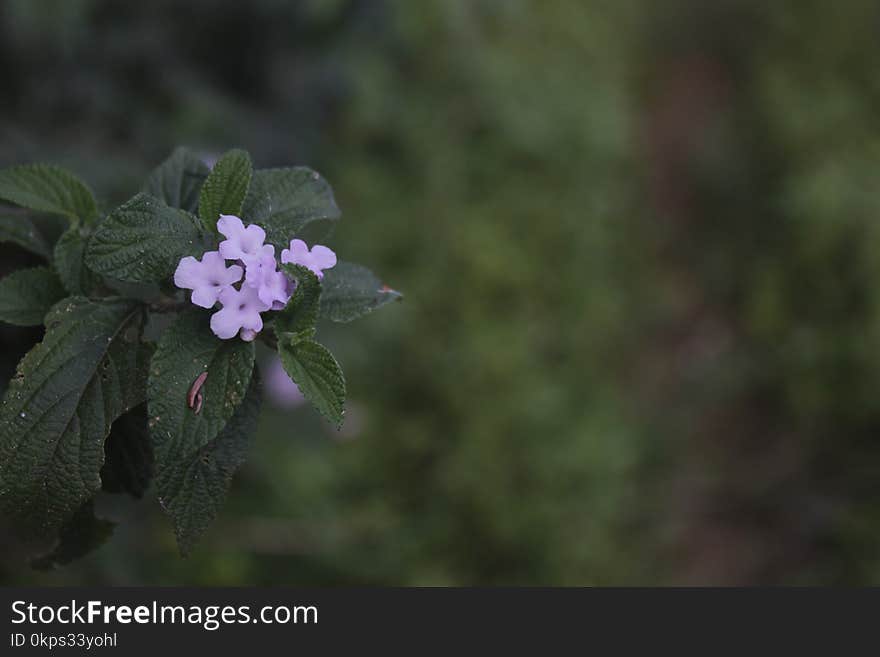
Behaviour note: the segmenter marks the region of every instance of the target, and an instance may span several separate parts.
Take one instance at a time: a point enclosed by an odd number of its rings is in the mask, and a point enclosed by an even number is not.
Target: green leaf
[[[54,266],[62,283],[71,294],[78,295],[88,295],[99,282],[97,276],[86,267],[84,261],[87,239],[78,226],[72,226],[62,234],[55,246],[54,253]]]
[[[35,254],[47,259],[51,258],[52,250],[49,244],[39,231],[34,223],[29,217],[6,215],[0,217],[0,242],[11,242]]]
[[[139,194],[109,214],[105,220],[99,225],[89,241],[86,252],[85,262],[92,271],[120,281],[136,283],[159,282],[172,276],[181,258],[188,255],[200,255],[204,250],[203,235],[195,217],[182,210],[170,207],[157,199],[145,194]]]
[[[67,295],[56,273],[47,267],[36,267],[16,271],[0,280],[0,320],[20,326],[33,326],[42,324],[45,316],[52,306]]]
[[[162,201],[168,206],[181,209],[193,213],[197,207],[201,188],[210,171],[206,164],[199,158],[186,148],[179,147],[160,165],[151,173],[144,186],[142,191]]]
[[[38,570],[49,570],[59,566],[67,564],[86,555],[90,552],[102,546],[111,536],[116,523],[95,516],[93,503],[91,499],[82,506],[62,529],[56,546],[50,553],[31,562],[31,566]]]
[[[201,448],[183,453],[177,466],[180,475],[176,479],[177,485],[173,491],[167,491],[163,499],[167,511],[172,518],[181,554],[186,556],[222,508],[234,474],[245,461],[255,432],[261,403],[261,389],[258,375],[255,371],[243,402],[221,432]]]
[[[74,221],[91,222],[97,215],[96,203],[91,192],[85,184],[70,172],[58,167],[42,164],[29,164],[9,167],[0,171],[0,198],[20,206],[38,211],[63,215]]]
[[[243,399],[252,373],[254,361],[254,345],[239,339],[221,340],[212,333],[209,326],[209,313],[193,308],[181,313],[172,325],[163,333],[151,362],[148,386],[148,410],[160,481],[173,450],[184,449],[189,445],[202,446],[215,437],[231,416],[235,408]],[[196,413],[188,405],[188,393],[196,380],[202,373],[208,373],[201,390],[203,402],[200,412]]]
[[[260,224],[266,231],[268,241],[280,248],[287,248],[291,239],[296,236],[311,242],[325,238],[341,215],[335,201],[331,187],[317,172],[305,167],[256,170],[241,214],[247,222]]]
[[[400,301],[404,297],[401,293],[386,286],[366,267],[348,262],[338,262],[336,266],[324,272],[320,312],[320,316],[337,322],[348,322],[370,313],[374,310],[393,301]]]
[[[275,330],[277,334],[287,333],[300,334],[313,330],[317,320],[321,294],[321,285],[316,275],[308,269],[299,265],[283,264],[281,268],[290,280],[296,281],[297,285],[285,308],[275,316]]]
[[[136,498],[141,498],[147,489],[152,478],[154,467],[154,457],[152,443],[149,435],[146,406],[142,404],[123,415],[113,423],[109,436],[105,443],[105,461],[101,472],[102,490],[112,493],[127,493]]]
[[[219,159],[202,187],[199,202],[199,214],[203,225],[208,231],[215,233],[218,219],[221,214],[240,215],[251,181],[253,169],[250,157],[246,151],[236,149],[228,152]]]
[[[199,451],[217,437],[244,399],[254,368],[254,344],[237,339],[222,341],[210,331],[208,313],[193,309],[181,313],[173,324],[165,330],[151,362],[148,386],[148,404],[149,424],[156,460],[156,488],[160,503],[176,522],[170,506],[186,484],[188,456]],[[199,391],[202,401],[190,407],[193,385],[206,373]]]
[[[143,402],[145,395],[145,352],[140,346],[144,317],[140,306],[128,300],[108,299],[96,301],[74,296],[60,302],[46,316],[46,331],[43,341],[32,349],[19,364],[0,407],[0,511],[14,519],[24,535],[51,536],[101,487],[100,471],[104,458],[103,444],[114,420],[129,409]]]
[[[343,419],[346,390],[345,380],[341,368],[330,352],[322,345],[310,339],[297,339],[291,336],[284,339],[279,335],[278,350],[285,371],[297,385],[305,398],[309,400],[317,410],[336,426],[341,426]]]

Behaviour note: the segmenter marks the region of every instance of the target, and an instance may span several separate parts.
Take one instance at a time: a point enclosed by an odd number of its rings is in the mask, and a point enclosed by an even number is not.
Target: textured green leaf
[[[51,536],[100,488],[100,471],[104,458],[103,444],[113,421],[127,410],[143,402],[145,395],[145,352],[141,346],[144,314],[138,305],[127,300],[111,299],[96,301],[74,296],[60,302],[46,315],[46,336],[22,360],[6,392],[0,412],[0,511],[14,519],[24,535]]]
[[[136,498],[141,498],[147,489],[152,478],[154,469],[154,457],[152,443],[149,435],[146,405],[141,405],[118,418],[113,424],[108,438],[105,442],[105,461],[101,472],[102,490],[112,493],[127,493]]]
[[[217,515],[223,505],[234,474],[245,461],[256,429],[261,401],[261,390],[258,374],[255,370],[244,400],[224,428],[216,437],[200,448],[181,454],[177,467],[180,475],[176,478],[177,486],[173,491],[167,491],[163,498],[165,507],[173,521],[180,551],[183,555],[187,555],[197,541]]]
[[[335,267],[324,272],[320,311],[320,316],[338,322],[348,322],[367,314],[388,303],[402,300],[402,294],[386,286],[367,268],[353,263],[339,262]]]
[[[331,353],[322,345],[310,339],[298,339],[293,338],[283,339],[279,337],[278,350],[285,371],[297,385],[305,398],[309,400],[320,413],[337,426],[341,426],[343,419],[346,390],[345,380],[341,368]]]
[[[246,223],[257,223],[266,230],[268,241],[279,248],[287,248],[292,237],[299,237],[310,242],[318,241],[327,235],[341,215],[330,186],[317,172],[305,167],[256,170],[241,214]]]
[[[54,253],[54,266],[62,283],[71,294],[78,295],[88,295],[98,283],[98,277],[86,267],[84,261],[87,239],[80,228],[76,226],[72,226],[62,234],[55,246]]]
[[[198,205],[200,190],[210,170],[203,161],[186,148],[178,147],[162,164],[152,171],[144,186],[142,191],[162,201],[168,206],[181,209],[191,213],[195,211]]]
[[[163,333],[151,362],[148,389],[148,406],[151,434],[156,452],[158,475],[160,479],[173,451],[195,444],[199,448],[215,437],[231,416],[236,406],[242,401],[253,370],[254,358],[254,345],[237,339],[222,341],[212,333],[209,326],[209,313],[194,308],[181,313],[172,325]],[[201,389],[203,404],[200,412],[196,413],[188,406],[187,395],[195,380],[206,371],[207,376]]]
[[[52,252],[51,247],[30,218],[25,216],[0,215],[0,242],[8,242],[13,243],[37,255],[50,259]]]
[[[313,330],[317,320],[321,294],[321,285],[316,275],[304,266],[285,264],[280,266],[290,280],[296,281],[296,288],[285,308],[275,316],[275,330],[277,334],[288,333],[299,334]]]
[[[50,553],[31,562],[32,567],[38,570],[49,570],[58,566],[64,565],[83,557],[92,551],[102,546],[111,536],[116,523],[95,516],[93,502],[90,500],[81,507],[62,529],[57,544]]]
[[[139,194],[112,212],[99,225],[89,241],[86,252],[85,262],[92,271],[125,282],[141,283],[162,281],[172,276],[181,258],[188,255],[200,255],[205,250],[201,231],[196,218],[185,211],[170,207],[159,200],[145,194]]]
[[[30,164],[9,167],[0,171],[0,198],[20,206],[38,211],[63,215],[75,221],[79,220],[88,223],[95,219],[97,210],[93,195],[86,185],[70,172],[58,167],[42,164]]]
[[[48,267],[36,267],[16,271],[0,280],[0,320],[20,326],[32,326],[42,324],[45,316],[52,306],[67,295],[56,273]]]
[[[209,314],[195,309],[182,312],[173,324],[165,330],[151,362],[148,389],[149,426],[156,459],[156,488],[160,503],[171,514],[170,505],[186,484],[186,459],[215,439],[244,399],[254,368],[254,345],[237,339],[224,341],[217,338],[209,329]],[[203,373],[207,374],[199,391],[202,399],[200,407],[190,408],[191,389]]]
[[[226,214],[239,216],[250,185],[253,171],[250,156],[244,150],[235,149],[226,153],[218,160],[201,189],[199,204],[199,213],[203,226],[210,232],[216,232],[216,224],[221,214]]]

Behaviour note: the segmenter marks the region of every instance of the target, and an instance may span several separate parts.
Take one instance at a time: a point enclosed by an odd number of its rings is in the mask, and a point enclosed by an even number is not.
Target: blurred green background
[[[134,194],[146,172],[180,143],[211,157],[235,145],[250,150],[257,166],[311,164],[331,181],[345,215],[330,244],[346,259],[365,263],[407,299],[352,325],[321,327],[347,373],[351,401],[345,428],[338,434],[308,408],[267,405],[251,459],[235,480],[226,509],[190,558],[178,558],[171,529],[155,501],[102,496],[98,509],[121,522],[111,543],[69,567],[41,574],[12,559],[0,559],[0,582],[21,584],[396,585],[535,584],[880,584],[880,189],[880,5],[873,1],[533,0],[287,0],[213,1],[5,0],[0,6],[0,164],[45,160],[68,166],[87,180],[110,205]],[[1,327],[4,377],[40,332]],[[3,271],[25,264],[28,256],[3,247]]]

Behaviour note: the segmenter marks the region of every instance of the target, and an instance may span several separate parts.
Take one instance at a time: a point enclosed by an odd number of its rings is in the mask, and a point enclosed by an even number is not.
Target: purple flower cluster
[[[256,224],[245,226],[239,216],[221,215],[217,223],[218,230],[226,239],[220,243],[218,251],[205,252],[200,261],[190,255],[181,260],[173,277],[176,287],[192,290],[191,303],[204,308],[213,308],[218,301],[222,308],[212,315],[210,325],[213,332],[222,339],[229,339],[239,335],[244,341],[252,341],[263,328],[261,313],[285,308],[295,286],[278,267],[275,257],[275,246],[265,243],[266,232]],[[281,263],[303,265],[322,279],[324,270],[334,267],[337,261],[335,253],[325,246],[316,245],[310,250],[303,240],[295,239],[290,242],[290,248],[281,250]],[[225,261],[235,261],[228,267]]]

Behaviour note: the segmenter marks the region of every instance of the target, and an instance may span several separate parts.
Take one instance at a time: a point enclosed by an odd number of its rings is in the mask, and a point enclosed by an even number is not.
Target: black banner
[[[328,589],[133,588],[1,588],[3,631],[0,654],[156,654],[157,650],[199,649],[221,655],[250,650],[262,655],[281,648],[285,654],[304,649],[335,655],[337,650],[373,651],[394,648],[418,653],[440,649],[471,652],[479,645],[551,652],[581,653],[600,647],[643,648],[647,645],[715,649],[767,647],[772,637],[785,648],[808,640],[812,648],[838,649],[855,641],[856,634],[871,627],[876,591],[657,589]]]

